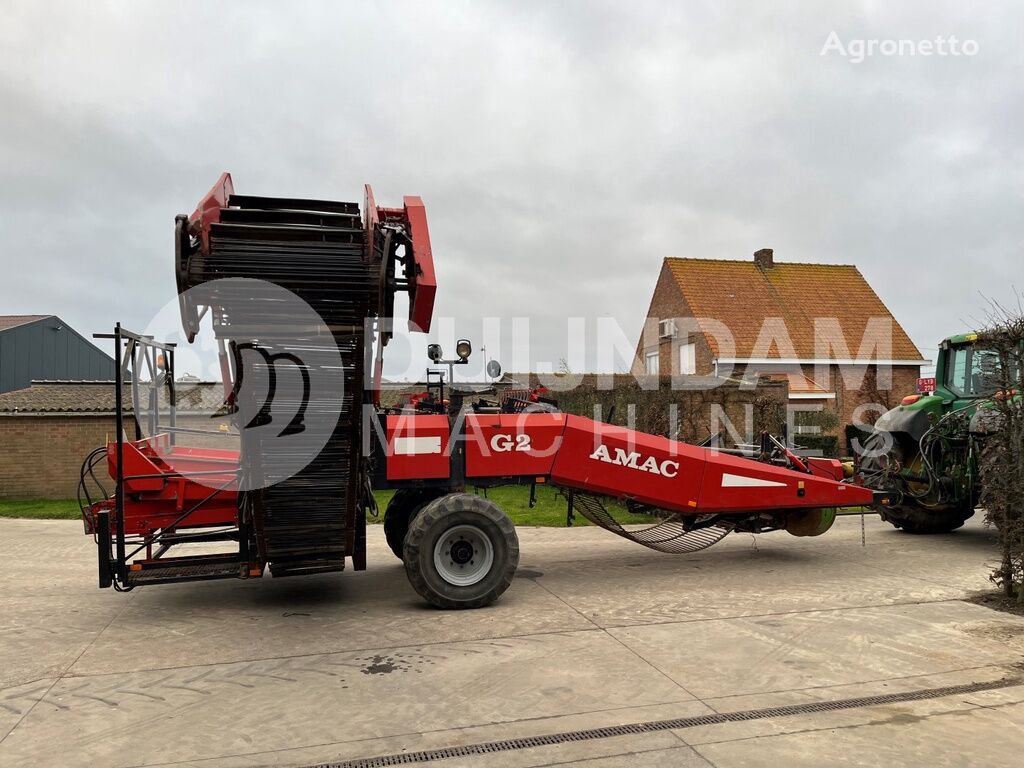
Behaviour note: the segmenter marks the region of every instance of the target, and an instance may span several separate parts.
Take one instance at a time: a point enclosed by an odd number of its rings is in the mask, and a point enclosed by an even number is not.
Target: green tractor
[[[945,533],[960,527],[972,516],[980,494],[978,471],[979,440],[999,427],[992,419],[994,411],[986,407],[1000,387],[994,384],[999,363],[999,353],[979,345],[977,333],[951,336],[940,343],[934,379],[919,379],[918,394],[905,396],[900,405],[882,415],[859,441],[857,469],[862,485],[890,492],[890,503],[877,509],[883,519],[905,532],[918,534]]]

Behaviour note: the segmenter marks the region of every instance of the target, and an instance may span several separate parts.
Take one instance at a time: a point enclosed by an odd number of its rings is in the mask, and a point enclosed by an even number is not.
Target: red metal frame
[[[409,329],[413,331],[429,332],[437,287],[433,258],[424,204],[419,196],[405,196],[404,201],[406,216],[409,226],[412,243],[412,258],[415,274],[411,277]]]
[[[576,416],[559,413],[522,413],[518,414],[467,414],[459,442],[465,442],[465,477],[469,480],[512,480],[546,478],[553,484],[575,490],[621,498],[685,514],[700,515],[711,513],[744,514],[805,508],[868,505],[874,501],[874,491],[844,482],[840,462],[828,459],[809,459],[792,469]],[[396,480],[450,477],[450,461],[441,459],[435,446],[423,444],[419,455],[394,455],[394,435],[447,434],[447,417],[415,414],[388,417],[387,479]],[[453,453],[456,439],[445,439],[447,457]]]
[[[405,276],[410,285],[409,330],[420,332],[429,332],[431,324],[437,285],[432,251],[424,204],[419,196],[404,196],[402,208],[375,207],[376,216],[381,222],[398,221],[406,225],[411,242],[411,262],[407,267]],[[367,208],[373,204],[372,191],[367,184]]]
[[[230,196],[234,194],[233,185],[230,173],[224,171],[215,184],[199,203],[189,219],[191,234],[196,235],[200,238],[202,252],[208,255],[210,246],[209,237],[211,225],[219,222],[221,209],[228,207]]]
[[[170,526],[191,506],[204,502],[181,523],[182,527],[195,528],[235,525],[237,521],[236,495],[237,487],[238,453],[231,450],[169,446],[168,435],[162,434],[155,437],[123,444],[124,520],[126,534],[149,536]],[[107,447],[108,472],[113,479],[117,477],[116,442]],[[202,476],[202,483],[195,478]]]
[[[463,433],[453,440],[449,416],[436,414],[405,414],[385,417],[386,477],[391,482],[409,481],[445,485],[454,480],[452,455],[456,444],[464,443],[464,477],[471,482],[495,479],[513,482],[541,478],[568,489],[621,498],[684,514],[743,514],[807,508],[871,505],[874,491],[843,482],[840,462],[828,459],[810,459],[808,472],[786,468],[564,413],[522,413],[518,414],[466,414]],[[172,523],[183,510],[209,496],[213,487],[224,488],[189,516],[188,528],[237,524],[235,475],[238,457],[235,451],[168,446],[165,436],[124,444],[125,531],[148,536]],[[108,450],[108,467],[112,478],[118,476],[113,445]],[[201,471],[203,483],[194,479]]]

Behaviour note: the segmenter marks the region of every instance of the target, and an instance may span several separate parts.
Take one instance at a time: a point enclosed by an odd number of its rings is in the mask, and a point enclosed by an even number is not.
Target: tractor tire
[[[519,559],[519,542],[513,523],[498,506],[486,498],[466,493],[453,493],[429,502],[412,521],[405,539],[404,560],[408,578],[415,591],[433,605],[445,609],[466,609],[483,607],[495,601],[512,583]]]
[[[925,535],[948,533],[962,527],[968,518],[973,515],[973,510],[965,514],[961,511],[955,509],[951,510],[932,509],[902,505],[891,509],[882,514],[882,518],[897,528],[908,534]]]
[[[403,559],[404,542],[410,523],[425,505],[437,498],[444,492],[438,489],[422,488],[404,488],[396,491],[392,497],[385,511],[383,527],[388,546],[399,560]]]
[[[956,507],[927,507],[910,500],[901,504],[876,507],[881,519],[906,533],[918,535],[927,535],[948,533],[961,527],[974,513],[973,507],[966,504]],[[911,458],[906,447],[898,441],[894,441],[889,456],[904,465]],[[882,465],[882,456],[866,456],[861,461],[861,469],[873,472],[880,470]],[[884,439],[875,432],[864,441],[864,449],[869,450],[878,449]],[[887,488],[878,488],[878,490],[890,490]]]

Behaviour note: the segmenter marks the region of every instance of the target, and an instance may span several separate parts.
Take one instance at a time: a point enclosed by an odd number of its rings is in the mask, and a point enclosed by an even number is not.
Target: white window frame
[[[679,365],[679,373],[683,375],[695,375],[696,371],[696,344],[691,342],[687,344],[683,344],[678,347]]]
[[[660,355],[660,351],[651,351],[645,353],[644,361],[645,365],[645,373],[649,375],[659,375]]]

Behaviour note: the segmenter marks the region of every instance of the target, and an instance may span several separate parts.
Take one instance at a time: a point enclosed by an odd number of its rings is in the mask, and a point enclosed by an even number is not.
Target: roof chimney
[[[769,248],[763,248],[754,252],[754,262],[757,267],[763,269],[769,269],[774,266],[773,259],[773,249]]]

